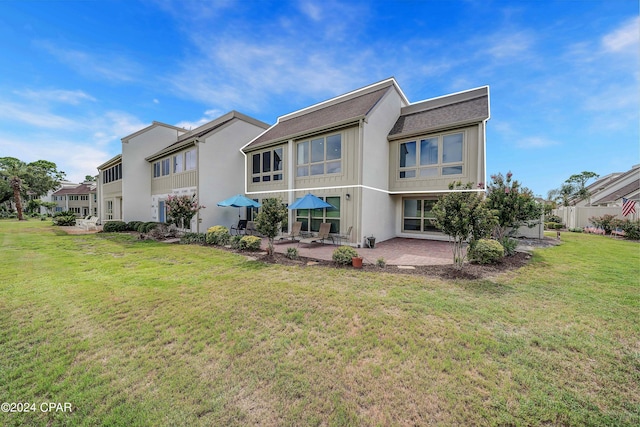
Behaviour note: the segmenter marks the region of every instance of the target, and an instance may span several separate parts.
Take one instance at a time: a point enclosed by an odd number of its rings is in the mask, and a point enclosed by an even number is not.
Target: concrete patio
[[[375,248],[355,248],[359,255],[363,257],[363,263],[374,264],[379,258],[383,258],[388,265],[403,265],[412,266],[453,264],[452,244],[448,242],[418,239],[394,238],[383,242],[376,243]],[[323,260],[332,260],[332,253],[338,246],[331,244],[299,244],[293,241],[284,241],[280,242],[276,240],[274,247],[277,253],[285,253],[289,247],[297,248],[299,256]],[[262,247],[267,248],[267,239],[263,239]]]

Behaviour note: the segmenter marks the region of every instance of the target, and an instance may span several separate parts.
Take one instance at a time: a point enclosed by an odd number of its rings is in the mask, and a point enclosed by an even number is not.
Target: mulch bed
[[[412,269],[401,269],[394,265],[388,265],[381,267],[371,264],[364,264],[362,269],[356,269],[351,266],[340,266],[331,261],[313,259],[301,257],[296,260],[292,260],[280,253],[276,253],[272,256],[264,254],[256,256],[256,260],[267,263],[291,266],[296,266],[302,268],[322,268],[349,269],[354,271],[383,272],[398,274],[406,274],[440,278],[449,280],[462,279],[470,280],[490,278],[505,272],[517,269],[527,264],[531,258],[531,254],[519,252],[512,256],[503,258],[501,261],[495,264],[485,265],[466,263],[462,270],[458,270],[452,265],[444,265],[416,266]]]

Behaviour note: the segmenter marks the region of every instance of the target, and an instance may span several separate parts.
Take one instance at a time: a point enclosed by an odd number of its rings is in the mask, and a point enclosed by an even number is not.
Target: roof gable
[[[400,116],[389,133],[388,139],[398,139],[415,135],[421,133],[467,124],[476,123],[490,118],[489,101],[489,91],[487,86],[480,88],[415,103],[403,108]]]
[[[310,133],[356,121],[366,116],[392,87],[396,89],[404,101],[408,104],[406,98],[393,78],[391,78],[348,93],[280,117],[275,124],[244,147],[243,151],[249,151],[275,142],[282,141]]]

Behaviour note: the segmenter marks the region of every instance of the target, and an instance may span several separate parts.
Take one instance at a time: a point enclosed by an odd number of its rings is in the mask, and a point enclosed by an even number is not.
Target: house
[[[375,236],[379,242],[395,237],[447,239],[434,225],[431,210],[440,195],[449,191],[449,184],[456,181],[477,183],[481,192],[485,181],[486,123],[489,118],[489,90],[488,86],[413,103],[409,101],[393,77],[348,93],[279,117],[276,123],[244,146],[246,194],[258,200],[276,196],[288,204],[310,192],[331,204],[333,209],[298,210],[290,213],[289,222],[302,221],[304,231],[318,231],[321,222],[330,222],[332,233],[344,233],[351,228],[349,244],[363,246],[366,236]]]
[[[590,193],[589,198],[582,200],[575,200],[568,206],[564,206],[554,210],[554,214],[560,216],[567,228],[580,228],[590,225],[589,218],[602,216],[606,214],[616,216],[620,219],[638,219],[638,211],[640,211],[640,205],[636,205],[636,214],[626,217],[622,215],[623,198],[640,203],[640,163],[625,172],[617,172],[609,174],[598,179],[586,188]]]
[[[85,217],[91,215],[97,215],[98,209],[98,203],[96,191],[96,183],[92,181],[86,181],[80,184],[68,185],[63,186],[59,189],[51,194],[52,201],[56,203],[55,212],[70,211],[74,213],[78,217]]]
[[[204,231],[210,226],[217,224],[230,225],[237,221],[237,211],[226,209],[216,209],[216,202],[243,191],[244,158],[239,151],[241,147],[268,128],[267,124],[236,111],[232,111],[191,131],[182,128],[155,121],[151,125],[132,134],[122,138],[122,153],[99,166],[99,193],[103,208],[101,216],[108,220],[165,222],[167,218],[166,200],[169,195],[195,195],[204,207],[193,219],[189,229],[193,231]]]

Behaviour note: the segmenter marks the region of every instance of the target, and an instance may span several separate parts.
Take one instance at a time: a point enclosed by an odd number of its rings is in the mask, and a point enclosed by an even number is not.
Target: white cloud
[[[37,109],[30,105],[22,105],[14,103],[0,101],[0,116],[5,121],[15,121],[25,123],[38,128],[44,128],[61,129],[70,127],[74,125],[74,121],[66,117]]]
[[[190,130],[194,129],[207,123],[219,117],[224,114],[221,110],[213,109],[204,112],[204,116],[196,121],[182,121],[176,124],[175,126]]]
[[[602,44],[606,52],[619,52],[628,50],[637,55],[639,40],[640,42],[640,17],[636,17],[621,25],[621,26],[612,32],[606,35],[602,39]]]
[[[136,80],[140,73],[140,65],[120,53],[106,52],[88,52],[56,46],[51,41],[39,41],[34,44],[43,49],[79,74],[92,79],[105,79],[114,82],[130,82]]]
[[[516,145],[520,148],[527,149],[533,149],[546,148],[551,146],[560,145],[557,141],[543,137],[535,136],[528,137],[517,139]]]
[[[51,89],[49,90],[32,90],[14,91],[15,94],[33,101],[40,101],[53,102],[66,104],[77,105],[84,101],[95,101],[97,100],[93,97],[80,90],[73,90],[75,91],[56,89]]]
[[[507,31],[503,31],[493,34],[486,40],[487,46],[486,50],[489,55],[499,59],[518,57],[529,52],[533,45],[535,40],[534,36],[529,32],[521,30],[513,32]]]
[[[323,15],[320,7],[316,4],[311,1],[300,1],[299,4],[299,8],[301,12],[309,18],[315,21],[321,21]]]

